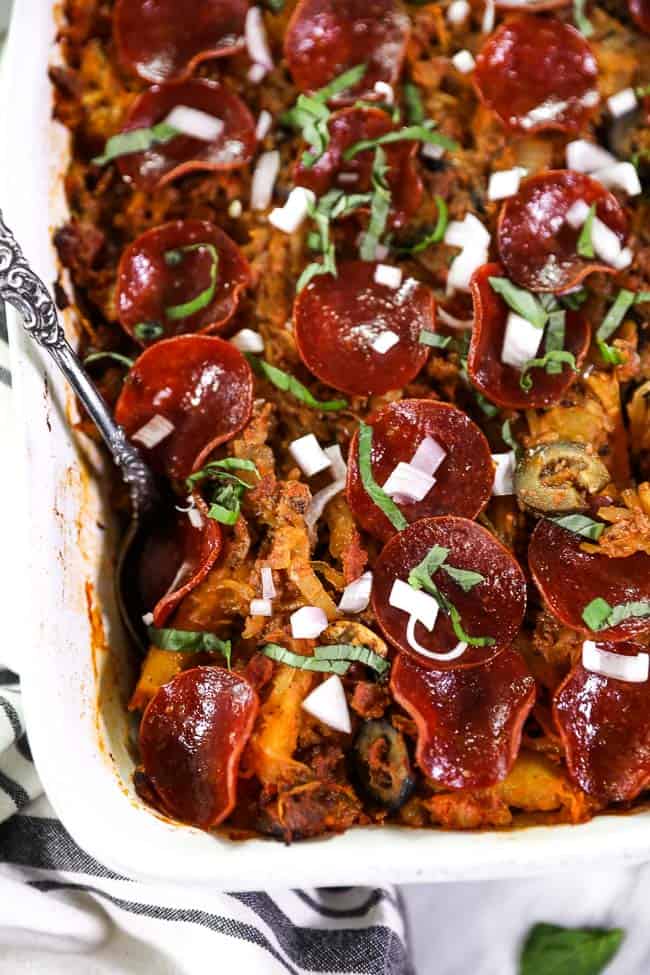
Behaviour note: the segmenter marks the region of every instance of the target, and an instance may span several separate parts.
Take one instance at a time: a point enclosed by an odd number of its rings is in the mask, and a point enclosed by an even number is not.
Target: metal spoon
[[[143,645],[142,607],[136,606],[137,600],[134,587],[134,562],[137,558],[144,526],[156,521],[167,521],[171,501],[161,493],[154,475],[137,450],[127,439],[125,432],[114,420],[107,405],[67,340],[58,317],[56,306],[43,282],[29,266],[16,239],[5,223],[0,210],[0,297],[15,307],[22,317],[25,330],[41,348],[47,352],[61,371],[93,421],[128,487],[131,501],[131,521],[120,548],[116,572],[116,591],[119,610],[127,630],[138,644]]]

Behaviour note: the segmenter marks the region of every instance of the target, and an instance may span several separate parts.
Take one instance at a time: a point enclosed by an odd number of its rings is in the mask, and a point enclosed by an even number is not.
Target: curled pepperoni
[[[300,159],[294,170],[294,182],[310,189],[319,197],[334,188],[343,190],[347,193],[368,193],[372,187],[371,181],[374,153],[372,149],[362,151],[347,162],[343,157],[345,150],[361,140],[372,139],[397,129],[385,111],[371,108],[348,108],[333,114],[328,123],[330,139],[326,150],[312,167],[307,167]],[[413,141],[401,141],[385,147],[388,169],[387,182],[391,192],[391,221],[394,226],[401,226],[418,210],[422,196],[422,184],[415,165],[417,143]]]
[[[151,82],[169,81],[189,76],[201,61],[230,54],[242,46],[248,0],[193,0],[189,6],[174,0],[118,0],[114,14],[114,34],[119,56],[123,64],[144,80]]]
[[[248,681],[233,672],[213,666],[194,668],[181,673],[159,689],[145,710],[140,727],[140,748],[145,773],[168,812],[182,821],[203,828],[215,827],[230,814],[236,804],[237,776],[240,757],[252,730],[258,709],[258,697]]]
[[[529,133],[549,129],[572,133],[579,131],[596,111],[599,101],[597,81],[598,71],[596,59],[587,41],[575,28],[555,18],[542,18],[531,15],[523,15],[505,23],[489,36],[477,57],[474,78],[481,98],[509,128]]]
[[[645,34],[650,34],[650,4],[649,0],[628,0],[628,5],[630,14],[636,23]]]
[[[153,86],[138,96],[131,106],[121,132],[150,128],[165,120],[172,109],[178,106],[185,106],[196,109],[221,120],[224,124],[220,134],[210,142],[185,135],[179,135],[168,141],[155,143],[145,151],[123,155],[116,160],[123,177],[142,189],[150,191],[192,171],[226,171],[245,166],[252,157],[255,147],[255,122],[245,103],[226,86],[213,81],[192,79],[187,81]]]
[[[387,405],[376,412],[369,422],[373,429],[371,462],[375,481],[382,486],[398,463],[410,461],[418,447],[426,437],[431,437],[447,454],[434,474],[435,484],[421,502],[396,503],[409,523],[422,518],[453,513],[471,519],[477,516],[489,500],[494,479],[494,468],[488,443],[482,432],[464,412],[447,403],[422,399],[406,399]],[[358,433],[354,434],[348,458],[347,498],[354,515],[365,530],[385,540],[395,533],[393,525],[380,508],[374,504],[363,486],[358,467]]]
[[[584,538],[559,526],[550,520],[540,520],[533,533],[528,550],[528,563],[534,579],[549,609],[563,624],[596,638],[583,619],[582,614],[586,606],[599,596],[612,606],[650,599],[650,556],[641,552],[622,558],[615,558],[583,551]],[[650,631],[650,617],[632,617],[612,626],[597,631],[597,640],[619,642]]]
[[[528,391],[521,387],[521,371],[501,361],[501,355],[509,309],[503,298],[491,288],[489,277],[503,277],[503,270],[499,264],[483,265],[474,275],[471,284],[474,305],[475,323],[468,358],[468,372],[472,382],[488,399],[500,406],[518,409],[550,406],[561,398],[574,380],[576,374],[568,363],[563,364],[561,373],[548,373],[543,367],[533,367],[527,374],[532,381],[532,386]],[[572,353],[578,369],[584,360],[588,350],[590,338],[590,327],[580,312],[568,310],[566,314],[564,349]],[[542,357],[544,350],[544,338],[538,356]]]
[[[360,82],[337,98],[339,102],[348,101],[374,94],[374,86],[378,81],[393,85],[398,80],[410,31],[410,20],[395,0],[300,0],[291,18],[285,38],[285,56],[295,84],[302,91],[313,91],[326,85],[345,71],[360,64],[366,64],[366,71]]]
[[[521,568],[508,550],[486,530],[468,519],[451,516],[444,516],[416,521],[388,541],[375,563],[372,594],[373,611],[383,632],[394,645],[413,657],[424,667],[464,667],[490,660],[513,642],[522,622],[526,604],[526,584]],[[417,652],[407,641],[407,613],[390,605],[390,596],[395,580],[408,581],[409,572],[423,561],[435,544],[448,549],[447,563],[452,567],[479,573],[484,578],[467,592],[442,569],[436,571],[434,582],[441,592],[458,610],[464,630],[473,637],[493,637],[494,643],[488,646],[469,646],[462,656],[447,663],[432,660]],[[449,616],[440,609],[432,631],[428,632],[420,622],[415,624],[415,640],[430,652],[445,653],[454,649],[459,641],[453,630]]]
[[[568,675],[555,694],[553,712],[564,746],[568,770],[573,780],[587,793],[607,802],[632,800],[650,784],[650,684],[626,682],[589,672],[580,662]],[[648,652],[648,647],[624,644],[626,653]],[[611,645],[598,643],[603,649],[620,651],[622,644]]]
[[[447,670],[424,667],[407,655],[399,655],[392,667],[391,686],[394,697],[414,719],[417,729],[416,761],[426,775],[438,784],[451,788],[487,788],[504,779],[512,767],[519,750],[523,726],[535,700],[535,682],[520,654],[509,647],[492,660],[471,668]]]
[[[321,380],[336,389],[354,395],[380,394],[403,387],[415,377],[426,361],[428,348],[418,342],[421,330],[433,330],[435,321],[435,303],[431,289],[411,278],[406,278],[396,290],[374,281],[376,264],[362,260],[339,263],[337,276],[321,275],[313,279],[296,297],[293,311],[296,339],[300,355],[307,368]],[[392,331],[400,340],[384,353],[372,347],[380,335]]]
[[[210,451],[236,434],[247,423],[252,407],[253,384],[251,370],[244,356],[231,344],[217,337],[192,335],[163,340],[146,349],[136,361],[127,376],[115,409],[115,417],[154,469],[176,478],[186,478]],[[147,448],[136,434],[155,417],[160,417],[172,424],[173,429],[156,444]]]
[[[580,231],[566,222],[566,214],[576,201],[583,201],[589,206],[596,203],[596,216],[616,234],[622,247],[627,237],[627,219],[620,203],[601,183],[587,175],[569,170],[542,172],[523,181],[517,194],[505,201],[499,219],[497,237],[500,257],[510,278],[529,290],[559,293],[575,287],[589,274],[597,271],[615,274],[617,269],[596,258],[581,258],[577,250]]]
[[[210,332],[218,329],[232,317],[238,305],[240,293],[251,281],[250,266],[239,248],[222,230],[207,221],[193,220],[177,220],[148,231],[139,237],[124,251],[119,265],[116,301],[120,322],[128,334],[144,345],[156,340],[188,332]],[[168,312],[205,293],[209,294],[213,277],[217,277],[211,300],[196,312],[180,318]],[[139,332],[137,325],[154,327]]]

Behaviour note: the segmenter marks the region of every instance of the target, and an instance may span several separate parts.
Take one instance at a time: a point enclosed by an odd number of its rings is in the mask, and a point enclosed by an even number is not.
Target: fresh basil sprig
[[[567,928],[552,924],[538,923],[529,932],[522,949],[519,967],[519,975],[601,975],[620,947],[625,933],[620,929],[586,928]]]
[[[536,327],[540,329],[544,328],[548,318],[548,313],[538,298],[530,292],[518,287],[505,277],[490,276],[488,280],[493,290],[501,296],[509,307]]]
[[[211,632],[187,631],[169,628],[157,629],[149,626],[147,630],[150,642],[158,649],[172,652],[191,653],[205,652],[222,654],[226,660],[230,669],[232,644],[230,640],[222,640]]]
[[[573,14],[574,22],[578,30],[587,38],[592,36],[594,32],[594,27],[585,14],[587,0],[573,0]]]
[[[310,391],[292,375],[251,354],[247,354],[246,357],[254,371],[265,378],[280,390],[287,392],[295,398],[312,408],[325,412],[337,411],[346,408],[349,402],[343,398],[334,400],[322,401],[316,399]]]
[[[164,121],[150,128],[140,128],[112,136],[106,143],[104,153],[100,156],[93,158],[92,163],[98,166],[103,166],[121,156],[143,152],[158,144],[162,144],[170,141],[182,133],[178,130]]]

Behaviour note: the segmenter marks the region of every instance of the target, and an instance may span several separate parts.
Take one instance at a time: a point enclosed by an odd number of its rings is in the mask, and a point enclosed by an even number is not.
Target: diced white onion
[[[322,723],[338,731],[349,734],[351,730],[351,722],[343,685],[338,675],[333,675],[317,686],[302,702],[302,708]]]
[[[636,167],[630,162],[622,161],[598,170],[593,173],[594,178],[600,181],[602,185],[609,189],[619,189],[631,196],[639,195],[642,191],[641,185]]]
[[[149,612],[142,615],[142,620],[145,626],[152,626],[154,619],[153,613]]]
[[[371,571],[366,571],[359,577],[347,585],[343,591],[338,607],[341,612],[355,614],[363,612],[367,607],[369,603],[372,587],[373,575]]]
[[[403,274],[402,270],[398,267],[380,263],[375,267],[374,277],[374,281],[379,284],[395,290],[399,288],[402,282]]]
[[[325,613],[321,608],[313,606],[304,606],[291,614],[290,619],[292,636],[296,639],[315,639],[328,627],[328,620]]]
[[[175,591],[181,587],[181,583],[185,581],[192,570],[192,564],[185,560],[179,567],[167,590],[163,595],[165,596]]]
[[[255,6],[248,9],[245,24],[245,40],[249,56],[254,64],[259,65],[267,70],[273,69],[273,62],[267,38],[263,15],[260,7]]]
[[[267,73],[267,69],[262,65],[258,63],[251,65],[247,73],[248,80],[254,84],[260,83]]]
[[[469,330],[473,329],[474,323],[474,319],[461,320],[450,314],[444,309],[440,307],[437,307],[436,312],[437,317],[441,320],[441,322],[451,328],[458,330]]]
[[[195,507],[191,507],[189,511],[187,512],[189,520],[192,526],[196,529],[203,529],[203,518],[200,510]]]
[[[377,81],[373,87],[374,92],[382,98],[385,103],[392,105],[394,102],[394,92],[391,85],[383,81]]]
[[[420,152],[423,157],[434,160],[438,160],[442,158],[446,150],[444,146],[430,143],[424,143],[421,148]]]
[[[289,443],[289,452],[304,474],[309,477],[330,467],[331,461],[318,442],[314,434],[308,434]]]
[[[359,179],[359,174],[351,172],[342,172],[338,174],[337,179],[339,183],[345,185],[349,185],[357,183]]]
[[[620,117],[635,110],[638,104],[637,96],[633,88],[629,87],[614,94],[607,99],[607,105],[610,112],[614,117]]]
[[[328,503],[338,494],[345,490],[346,484],[346,478],[338,478],[330,484],[323,488],[314,495],[308,507],[304,517],[305,522],[310,530],[314,527],[322,515]]]
[[[228,208],[228,213],[229,217],[235,219],[240,217],[243,211],[243,207],[241,201],[238,199],[236,199],[231,201]]]
[[[615,164],[618,160],[610,153],[601,147],[586,140],[574,140],[566,145],[566,158],[567,168],[584,173],[591,173],[599,169]]]
[[[462,73],[469,73],[475,69],[475,61],[473,56],[469,50],[463,49],[455,54],[451,59],[452,63],[457,70]]]
[[[264,109],[260,113],[257,120],[255,133],[257,140],[263,140],[271,129],[273,118],[270,112]]]
[[[435,599],[430,595],[420,590],[415,589],[402,580],[396,579],[393,584],[389,598],[389,605],[401,610],[421,623],[429,632],[433,629],[438,615],[439,607]]]
[[[467,213],[462,221],[450,221],[445,231],[444,242],[449,245],[463,248],[473,245],[488,248],[491,240],[490,234],[478,218],[473,213]]]
[[[565,218],[566,222],[574,229],[580,229],[584,224],[589,214],[589,206],[584,200],[580,199],[574,202],[566,213]]]
[[[241,352],[262,353],[265,347],[263,338],[256,332],[249,328],[244,328],[237,332],[231,339],[232,344]]]
[[[383,355],[400,342],[399,335],[391,330],[385,330],[380,332],[371,343],[371,348],[376,352]]]
[[[526,174],[526,170],[521,167],[515,167],[508,170],[499,171],[491,173],[489,181],[487,194],[490,201],[495,201],[507,198],[514,195],[518,192],[522,176]]]
[[[415,636],[415,627],[418,621],[415,616],[410,616],[407,624],[406,633],[406,639],[413,650],[429,658],[440,661],[451,661],[461,656],[467,648],[467,642],[460,642],[456,644],[455,648],[446,653],[438,653],[430,651],[421,645]]]
[[[583,642],[582,653],[582,665],[589,671],[608,677],[632,683],[642,683],[648,680],[650,669],[650,654],[641,651],[634,656],[623,655],[600,649],[594,641],[587,640]]]
[[[293,234],[301,225],[307,216],[310,206],[315,200],[315,194],[310,190],[301,186],[292,188],[283,207],[273,209],[268,218],[270,223],[278,229],[288,234]]]
[[[471,13],[471,7],[468,0],[454,0],[447,9],[447,20],[455,26],[462,25]]]
[[[185,135],[207,142],[211,142],[217,139],[222,133],[224,129],[224,121],[200,110],[188,106],[178,105],[173,108],[165,119],[166,123]]]
[[[630,248],[626,247],[621,249],[616,259],[613,263],[615,268],[618,270],[622,270],[630,265],[633,259],[633,254]]]
[[[275,149],[261,154],[257,161],[252,179],[251,190],[251,209],[256,210],[266,210],[270,204],[280,165],[280,153]]]
[[[140,443],[146,448],[150,449],[156,446],[172,433],[175,429],[174,424],[159,414],[155,414],[152,418],[132,435],[131,439]]]
[[[273,613],[272,603],[270,599],[266,598],[255,598],[250,601],[249,612],[251,616],[256,616],[271,617]]]
[[[452,262],[449,268],[446,286],[447,293],[452,294],[455,290],[469,291],[472,278],[475,272],[488,261],[488,250],[483,246],[466,246]]]
[[[496,8],[495,0],[486,0],[482,25],[482,33],[490,33],[494,29]]]
[[[335,479],[346,478],[347,474],[347,465],[343,459],[340,446],[337,443],[324,448],[325,455],[329,458],[333,474]]]
[[[421,441],[410,461],[410,466],[421,471],[426,475],[433,476],[444,460],[446,456],[446,452],[435,439],[428,435]]]
[[[595,254],[602,260],[618,268],[621,257],[622,249],[618,236],[602,221],[598,217],[594,217],[592,224],[592,229],[591,238]]]
[[[493,496],[505,496],[514,494],[514,476],[516,464],[516,457],[514,451],[510,451],[506,453],[492,454],[492,459],[496,466],[494,481],[492,492]]]
[[[527,361],[536,357],[542,340],[543,329],[537,327],[511,310],[507,318],[501,357],[503,363],[521,370]]]
[[[447,292],[451,293],[456,289],[468,291],[473,274],[478,268],[487,262],[490,239],[490,234],[479,220],[473,214],[467,213],[463,221],[450,221],[445,232],[444,243],[462,248],[461,252],[453,261],[449,269],[447,281]]]
[[[405,462],[399,462],[391,473],[383,486],[383,491],[395,500],[405,502],[421,501],[428,493],[435,484],[435,479],[431,476]]]
[[[277,594],[274,583],[272,569],[268,567],[261,568],[262,593],[263,599],[271,599],[275,598]]]

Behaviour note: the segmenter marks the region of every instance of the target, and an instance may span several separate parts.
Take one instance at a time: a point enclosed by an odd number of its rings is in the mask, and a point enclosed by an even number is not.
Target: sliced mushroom
[[[369,720],[362,725],[354,746],[354,760],[360,783],[365,792],[373,799],[390,812],[394,812],[404,804],[411,794],[415,784],[404,736],[385,720]]]
[[[609,472],[598,456],[583,444],[570,442],[556,442],[538,446],[525,454],[518,462],[515,475],[515,490],[520,504],[534,512],[555,513],[585,510],[588,506],[588,497],[599,492],[610,480]]]

